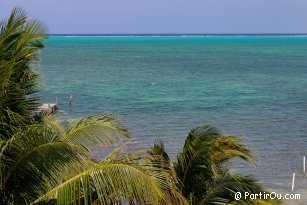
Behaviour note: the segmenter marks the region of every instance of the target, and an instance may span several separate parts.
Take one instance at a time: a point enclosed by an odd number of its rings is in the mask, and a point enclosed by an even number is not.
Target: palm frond
[[[177,160],[174,164],[174,168],[178,179],[180,188],[184,196],[188,198],[194,197],[194,201],[202,196],[204,191],[209,189],[217,176],[221,173],[219,172],[227,170],[224,163],[234,158],[241,158],[248,161],[252,161],[252,155],[249,149],[246,148],[237,137],[233,137],[223,136],[215,127],[209,126],[200,126],[192,129],[187,138],[182,152],[177,155]]]
[[[176,173],[172,165],[169,157],[165,149],[164,143],[160,140],[155,140],[154,144],[150,150],[149,149],[149,153],[152,157],[151,161],[155,164],[155,166],[162,170],[160,171],[165,174],[165,178],[168,179],[168,184],[170,185],[163,189],[165,194],[166,194],[166,202],[160,204],[170,205],[172,204],[175,205],[185,205],[189,204],[188,200],[183,196],[180,189],[178,188],[180,187],[178,179],[176,175]]]
[[[98,115],[96,116],[92,116],[78,120],[74,122],[62,138],[62,141],[82,147],[88,151],[93,150],[102,146],[106,146],[113,145],[118,142],[122,139],[129,138],[129,135],[127,131],[119,126],[119,122],[113,118],[107,115]]]
[[[39,196],[43,191],[56,185],[61,181],[59,170],[70,168],[73,173],[75,170],[76,166],[68,166],[76,163],[81,164],[81,160],[79,155],[77,155],[78,152],[72,147],[68,146],[64,143],[60,142],[49,142],[36,147],[35,148],[24,153],[24,156],[19,156],[10,168],[6,172],[5,177],[5,184],[8,188],[11,184],[20,188],[14,189],[20,193],[26,193],[31,192],[35,196]],[[18,182],[23,183],[23,187],[15,183]],[[25,181],[22,179],[27,179]]]
[[[279,204],[280,202],[276,200],[264,199],[263,200],[246,198],[244,196],[246,192],[250,194],[268,193],[270,192],[265,192],[264,188],[251,176],[243,176],[235,174],[231,174],[224,172],[219,174],[219,175],[210,186],[210,188],[204,194],[200,204],[243,204],[257,205],[274,204]],[[242,196],[240,200],[236,200],[234,195],[239,192],[240,192]]]
[[[140,165],[136,167],[127,164],[111,163],[101,163],[88,170],[87,170],[72,178],[45,194],[46,195],[34,202],[34,204],[46,200],[55,199],[57,204],[65,205],[76,204],[92,204],[95,200],[92,195],[92,191],[95,191],[99,200],[103,204],[113,204],[125,201],[130,203],[128,204],[136,204],[140,203],[149,204],[157,204],[165,199],[161,187],[163,183],[159,177],[152,175],[154,172],[148,173],[148,166],[144,167]]]
[[[113,162],[120,161],[122,159],[123,155],[124,154],[128,154],[124,152],[126,152],[129,145],[133,143],[131,141],[127,141],[129,142],[126,142],[115,149],[110,153],[106,156],[104,158],[102,161],[105,162]]]
[[[58,130],[49,124],[37,123],[21,128],[13,133],[15,134],[8,140],[9,144],[9,149],[5,149],[2,154],[5,156],[1,162],[7,167],[2,171],[3,184],[8,191],[12,188],[10,195],[13,191],[16,197],[31,193],[30,198],[39,196],[43,192],[60,183],[62,179],[60,176],[60,170],[66,169],[70,168],[72,173],[79,171],[76,165],[81,164],[87,157],[80,148],[61,141],[57,138]],[[18,185],[22,182],[23,186]]]
[[[217,136],[215,140],[212,143],[212,147],[213,145],[216,149],[216,150],[213,154],[212,159],[213,161],[216,165],[221,164],[230,160],[234,158],[240,158],[248,162],[253,163],[254,161],[254,157],[251,151],[243,144],[241,139],[239,137],[231,136],[227,136],[227,137],[220,135],[222,136]]]
[[[20,124],[13,122],[8,114],[8,111],[15,113],[22,116],[24,124],[30,124],[34,121],[31,118],[31,111],[37,107],[38,103],[37,98],[30,96],[30,94],[36,93],[36,88],[38,75],[31,70],[31,64],[32,62],[38,54],[39,49],[43,48],[43,41],[46,37],[46,26],[39,22],[32,20],[28,21],[25,11],[19,7],[17,7],[12,10],[10,17],[6,20],[1,22],[0,37],[0,115],[3,120],[12,127],[16,126],[20,128]],[[9,133],[6,131],[10,129],[4,125],[0,125],[0,135],[4,138],[8,138]]]

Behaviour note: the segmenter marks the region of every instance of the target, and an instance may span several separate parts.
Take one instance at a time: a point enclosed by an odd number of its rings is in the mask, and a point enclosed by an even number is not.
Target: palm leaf
[[[57,203],[62,205],[77,204],[92,204],[95,200],[92,196],[92,191],[95,191],[99,200],[102,204],[114,204],[122,201],[126,201],[132,204],[142,203],[147,204],[157,204],[165,198],[161,189],[161,184],[163,185],[159,176],[155,176],[156,172],[152,172],[148,173],[148,166],[144,166],[140,165],[135,167],[127,164],[111,163],[100,163],[88,170],[87,170],[72,178],[50,191],[44,196],[35,202],[34,204],[40,201],[45,200],[55,199]]]
[[[243,197],[247,191],[250,194],[268,193],[270,192],[265,192],[263,187],[251,176],[243,176],[235,174],[229,174],[228,172],[224,172],[219,174],[215,179],[208,190],[204,194],[200,204],[243,204],[257,205],[274,204],[280,204],[280,201],[267,199],[268,200],[251,199]],[[242,196],[240,200],[236,200],[234,194],[240,192]]]
[[[154,143],[153,147],[149,150],[150,155],[153,156],[152,161],[152,162],[163,171],[160,171],[166,175],[166,177],[164,178],[168,179],[169,186],[167,188],[163,188],[166,195],[166,201],[162,204],[168,204],[168,205],[172,204],[177,205],[184,205],[189,204],[187,199],[183,196],[179,188],[180,186],[176,173],[172,165],[169,157],[165,149],[164,143],[160,140],[156,140]]]
[[[71,126],[61,139],[62,141],[82,147],[88,151],[96,149],[102,146],[107,146],[112,145],[116,143],[121,139],[128,138],[129,136],[128,131],[118,126],[120,123],[113,118],[107,115],[98,115],[96,116],[92,116],[78,120],[71,125]]]
[[[56,122],[52,116],[43,116],[40,122],[24,127],[14,134],[14,143],[9,143],[15,145],[10,147],[10,153],[14,154],[6,164],[9,167],[3,175],[5,178],[3,183],[7,186],[14,184],[13,181],[24,181],[21,179],[28,179],[22,183],[25,186],[18,186],[16,195],[22,194],[31,193],[29,197],[24,197],[28,200],[40,196],[48,190],[58,185],[64,180],[91,167],[96,163],[90,161],[91,154],[90,150],[83,145],[88,145],[92,140],[96,142],[91,146],[105,146],[116,142],[122,137],[126,137],[127,133],[123,129],[119,128],[113,118],[103,115],[103,119],[101,116],[93,116],[77,122],[75,126],[73,126],[69,129],[67,134],[61,130],[61,125]],[[112,131],[107,130],[112,128]]]

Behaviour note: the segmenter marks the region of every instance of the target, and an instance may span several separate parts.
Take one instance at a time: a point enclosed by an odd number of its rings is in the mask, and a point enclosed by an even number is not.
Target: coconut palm
[[[250,178],[229,173],[225,163],[234,158],[239,157],[250,162],[252,158],[250,151],[235,137],[226,137],[221,135],[212,127],[204,126],[193,129],[189,134],[182,152],[178,156],[176,162],[172,164],[165,151],[162,143],[154,145],[153,149],[125,152],[126,143],[106,155],[109,147],[116,145],[129,137],[128,132],[120,126],[118,121],[107,115],[100,115],[84,118],[64,127],[51,116],[42,116],[38,119],[32,118],[31,113],[36,107],[38,100],[32,96],[36,92],[37,75],[30,67],[37,58],[40,49],[44,46],[43,41],[46,37],[47,29],[43,24],[35,20],[28,20],[24,11],[19,8],[15,8],[8,20],[0,23],[0,204],[58,204],[62,205],[79,204],[193,204],[234,203],[233,192],[241,191],[257,192],[263,188]],[[101,151],[104,156],[98,156]]]
[[[177,188],[188,201],[191,204],[256,204],[278,203],[274,201],[262,201],[244,200],[236,201],[233,195],[237,192],[241,192],[244,196],[244,192],[255,193],[259,193],[264,191],[263,187],[251,177],[230,173],[227,165],[232,160],[236,158],[240,158],[248,162],[253,162],[253,157],[251,151],[241,142],[240,138],[232,136],[224,136],[215,128],[211,126],[207,126],[203,125],[195,128],[190,131],[184,145],[182,152],[178,154],[174,163],[171,162],[161,141],[157,141],[152,148],[151,154],[162,156],[164,159],[163,165],[164,169],[172,170],[173,176],[173,180],[176,181]]]
[[[57,204],[90,204],[94,203],[111,204],[127,201],[131,203],[144,203],[157,204],[161,201],[165,200],[162,187],[170,187],[164,174],[155,166],[147,152],[141,151],[123,155],[124,146],[122,146],[100,160],[94,160],[93,151],[98,151],[116,143],[123,139],[128,137],[127,131],[119,127],[117,121],[106,115],[87,117],[77,121],[64,130],[52,117],[45,116],[42,122],[32,124],[17,130],[7,142],[2,141],[1,146],[1,204],[21,204],[45,202],[51,201]]]
[[[31,63],[37,58],[39,50],[44,47],[43,41],[46,37],[47,29],[45,25],[36,20],[28,20],[24,11],[20,8],[15,8],[8,19],[0,22],[0,117],[0,139],[7,139],[15,125],[18,127],[23,124],[32,122],[29,112],[35,108],[37,104],[37,99],[30,95],[36,91],[37,78],[38,76],[30,67]]]
[[[166,199],[161,189],[169,186],[166,176],[154,165],[152,157],[144,151],[134,152],[126,155],[122,154],[124,145],[103,158],[95,156],[94,151],[100,150],[118,143],[129,136],[126,130],[120,127],[118,121],[106,115],[91,116],[74,122],[68,128],[64,128],[55,121],[52,116],[42,116],[39,120],[32,118],[31,113],[37,105],[37,99],[32,94],[36,92],[37,75],[31,68],[37,57],[45,39],[47,30],[43,24],[35,20],[28,20],[24,11],[19,8],[14,8],[9,19],[0,23],[0,169],[0,204],[54,203],[59,204],[113,204],[125,201],[131,203],[145,203],[156,204]]]

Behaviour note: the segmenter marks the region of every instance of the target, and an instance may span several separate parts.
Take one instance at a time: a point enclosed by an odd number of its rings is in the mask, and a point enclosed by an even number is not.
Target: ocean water
[[[141,146],[149,146],[157,137],[164,141],[169,152],[173,157],[180,151],[189,130],[200,124],[211,124],[218,127],[224,134],[243,136],[242,138],[254,152],[257,157],[257,163],[252,166],[239,161],[232,169],[256,176],[267,186],[273,190],[290,191],[292,173],[297,172],[296,186],[298,191],[307,191],[307,183],[301,178],[302,157],[307,154],[307,36],[302,35],[272,36],[238,36],[54,36],[49,38],[41,55],[38,69],[41,73],[41,90],[42,102],[53,101],[57,95],[60,108],[66,114],[60,114],[58,118],[69,120],[96,113],[109,113],[120,118]],[[73,104],[69,106],[69,96],[73,95]]]

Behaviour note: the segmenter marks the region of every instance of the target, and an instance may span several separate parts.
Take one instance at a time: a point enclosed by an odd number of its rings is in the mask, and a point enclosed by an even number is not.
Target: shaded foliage
[[[165,177],[148,158],[149,154],[131,155],[125,157],[117,158],[114,153],[104,160],[96,162],[92,157],[93,151],[117,144],[123,139],[127,139],[129,136],[127,131],[119,126],[119,122],[110,116],[104,115],[91,116],[74,122],[65,130],[52,116],[42,116],[35,118],[30,114],[37,106],[37,98],[33,97],[36,89],[38,75],[30,68],[38,58],[39,50],[44,47],[43,40],[46,39],[47,28],[39,21],[28,19],[25,12],[20,8],[15,8],[8,19],[0,23],[0,204],[28,204],[35,201],[40,204],[84,204],[101,203],[108,204],[122,201],[150,203],[157,203],[165,198],[161,188],[168,186]]]
[[[14,130],[15,127],[19,127],[25,124],[29,124],[32,120],[30,113],[37,105],[37,99],[31,95],[36,91],[37,80],[38,76],[30,67],[32,62],[37,58],[40,49],[44,47],[43,41],[46,37],[47,29],[45,25],[36,20],[28,20],[25,12],[20,8],[15,8],[7,20],[0,22],[0,117],[0,139],[7,139]]]
[[[240,138],[232,136],[223,136],[215,127],[203,125],[195,128],[191,130],[186,139],[182,152],[178,154],[174,163],[171,163],[163,145],[162,141],[157,141],[152,148],[151,154],[161,156],[164,160],[162,167],[163,169],[172,170],[173,176],[173,180],[176,182],[177,190],[192,204],[274,204],[280,202],[267,200],[263,201],[255,200],[244,200],[236,201],[234,195],[237,192],[241,192],[244,196],[244,192],[249,192],[250,194],[263,192],[264,189],[256,180],[249,176],[244,176],[237,174],[230,173],[226,163],[235,158],[240,158],[248,162],[253,162],[253,157],[251,151],[241,142]]]
[[[127,143],[120,146],[103,158],[98,160],[93,159],[93,151],[116,145],[128,139],[129,135],[117,120],[107,115],[96,115],[77,120],[65,128],[55,120],[53,116],[43,115],[36,119],[30,114],[37,106],[37,98],[33,97],[37,89],[37,80],[38,76],[31,68],[39,54],[39,50],[44,47],[43,41],[46,37],[47,29],[41,22],[28,19],[24,11],[20,8],[15,8],[8,20],[0,22],[0,204],[6,205],[13,204],[57,204],[61,205],[102,204],[242,204],[253,204],[255,201],[234,201],[233,193],[247,191],[251,193],[258,193],[263,189],[253,178],[230,173],[225,163],[234,158],[241,158],[247,161],[252,161],[252,154],[237,137],[227,137],[222,135],[214,128],[210,126],[201,126],[191,130],[186,140],[182,152],[178,154],[176,161],[172,163],[167,153],[162,142],[157,141],[151,149],[126,152]]]

